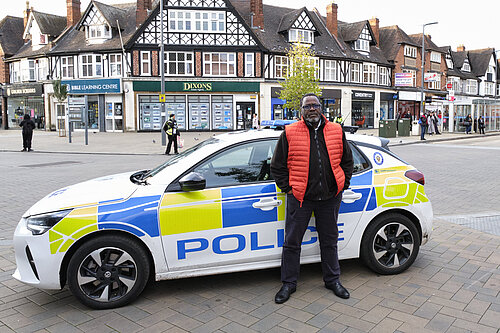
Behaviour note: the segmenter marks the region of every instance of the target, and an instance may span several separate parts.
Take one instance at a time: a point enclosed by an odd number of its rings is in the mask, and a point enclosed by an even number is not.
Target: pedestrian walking
[[[257,114],[255,114],[253,115],[252,124],[252,128],[254,129],[258,129],[259,127],[259,123],[258,119]]]
[[[479,116],[478,123],[479,133],[481,134],[485,134],[484,127],[485,129],[485,124],[484,120],[482,116]]]
[[[439,135],[441,134],[439,130],[439,119],[434,111],[433,113],[432,111],[431,118],[431,122],[434,129],[435,134]]]
[[[33,130],[35,129],[36,125],[28,114],[25,114],[23,119],[18,126],[22,127],[23,147],[22,151],[32,151],[32,147],[31,149],[32,144]]]
[[[165,154],[170,155],[171,148],[173,142],[174,150],[174,154],[178,154],[178,146],[177,139],[180,134],[178,130],[177,122],[176,122],[175,118],[175,114],[171,114],[168,119],[163,126],[163,128],[166,133],[168,137],[168,144],[166,149]]]
[[[470,113],[465,119],[463,124],[464,124],[466,132],[466,134],[471,134],[472,120]]]
[[[431,113],[427,113],[427,132],[429,135],[433,135],[435,133],[435,129],[433,124],[432,115]]]
[[[271,163],[271,173],[279,188],[287,194],[285,225],[285,237],[282,251],[281,268],[282,287],[275,296],[275,302],[279,304],[286,302],[296,289],[300,268],[300,257],[302,240],[309,223],[312,213],[314,213],[320,244],[323,279],[326,288],[331,290],[339,297],[346,299],[350,296],[348,291],[341,285],[337,246],[338,236],[337,220],[343,191],[349,187],[353,169],[353,157],[341,126],[328,120],[322,115],[319,97],[314,94],[305,94],[301,101],[302,115],[301,120],[286,126],[277,143]]]
[[[422,113],[419,118],[418,123],[420,126],[421,134],[420,132],[421,137],[420,140],[427,140],[425,139],[425,135],[427,128],[427,119],[426,115]]]

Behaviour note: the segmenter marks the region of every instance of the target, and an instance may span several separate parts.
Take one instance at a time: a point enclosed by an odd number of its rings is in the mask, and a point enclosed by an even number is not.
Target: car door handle
[[[343,192],[342,198],[342,202],[347,203],[347,204],[352,203],[362,198],[362,194],[361,193],[357,193],[353,191],[348,189]]]
[[[273,209],[276,207],[280,206],[282,203],[282,201],[280,200],[276,200],[272,198],[261,198],[260,201],[253,203],[252,206],[254,208],[260,209],[264,211],[268,211]]]

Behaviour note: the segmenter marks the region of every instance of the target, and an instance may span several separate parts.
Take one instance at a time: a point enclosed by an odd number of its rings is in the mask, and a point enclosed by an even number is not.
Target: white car
[[[142,292],[151,275],[160,280],[266,268],[279,266],[283,244],[286,195],[277,188],[270,173],[270,160],[281,131],[271,130],[253,130],[218,135],[187,150],[154,169],[99,178],[63,188],[48,195],[34,205],[24,214],[15,231],[14,240],[17,268],[13,276],[24,283],[44,289],[60,289],[67,283],[75,296],[85,305],[99,309],[117,307],[129,303]],[[372,270],[381,274],[397,274],[408,268],[414,261],[421,245],[427,241],[432,231],[432,207],[424,192],[424,176],[383,147],[379,138],[347,134],[354,156],[354,172],[349,189],[344,191],[338,223],[340,259],[361,257]],[[320,262],[318,240],[313,217],[303,240],[301,263]]]

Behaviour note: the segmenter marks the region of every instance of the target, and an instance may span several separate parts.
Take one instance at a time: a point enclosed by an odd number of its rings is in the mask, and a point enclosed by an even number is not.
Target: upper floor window
[[[35,73],[35,60],[22,60],[21,63],[21,80],[24,81],[34,81],[36,80]]]
[[[122,55],[120,54],[112,54],[108,56],[110,57],[109,58],[110,76],[121,76],[122,74]]]
[[[468,63],[467,59],[466,59],[463,64],[462,68],[460,69],[463,71],[470,72],[471,70],[470,64]]]
[[[97,25],[91,25],[87,26],[85,30],[86,34],[86,38],[89,39],[110,38],[111,36],[111,31],[109,25],[105,24],[101,24]]]
[[[140,55],[141,71],[141,75],[151,75],[150,52],[149,54],[149,51],[141,51]]]
[[[15,83],[20,82],[21,78],[20,69],[20,62],[15,62],[10,64],[10,81],[11,83]]]
[[[428,82],[428,88],[431,89],[436,90],[440,90],[441,88],[441,76],[442,75],[438,74],[438,79],[436,81],[432,81]]]
[[[361,78],[360,71],[361,64],[357,63],[351,63],[350,70],[351,76],[350,74],[351,80],[351,82],[361,82]]]
[[[64,78],[73,78],[74,76],[74,60],[73,56],[70,56],[66,57],[61,57],[61,77]]]
[[[369,40],[359,39],[355,41],[355,50],[360,51],[370,52],[369,51]]]
[[[253,77],[255,76],[254,71],[255,69],[254,53],[246,53],[245,56],[245,76],[248,77]]]
[[[494,95],[495,88],[495,84],[492,82],[485,82],[485,95]]]
[[[236,64],[235,59],[235,53],[204,53],[204,75],[213,76],[235,76],[236,74],[235,68]]]
[[[38,69],[37,67],[38,73],[38,81],[47,80],[48,74],[48,59],[46,58],[42,58],[37,61],[38,63]]]
[[[415,87],[416,85],[416,72],[415,70],[403,69],[402,72],[404,73],[408,73],[412,74],[412,86]]]
[[[324,65],[325,63],[325,74],[324,81],[338,81],[338,62],[334,60],[325,60]]]
[[[223,11],[204,11],[170,10],[168,11],[169,19],[169,23],[168,27],[169,31],[184,32],[226,32],[226,13]]]
[[[47,44],[47,35],[45,34],[40,34],[39,43],[40,44],[44,45]]]
[[[100,55],[81,55],[80,58],[80,69],[81,77],[93,77],[102,76],[102,56]]]
[[[379,67],[379,85],[389,86],[389,71],[387,67]]]
[[[288,68],[289,64],[288,61],[288,57],[284,56],[276,56],[275,59],[275,77],[278,78],[285,78]]]
[[[466,89],[466,93],[471,94],[477,94],[477,82],[476,80],[468,79],[467,82]]]
[[[406,45],[404,47],[404,56],[410,57],[412,58],[416,58],[417,56],[417,48],[412,46]]]
[[[430,59],[432,62],[441,63],[441,54],[437,52],[432,51],[430,55]]]
[[[185,52],[169,52],[165,54],[165,59],[164,63],[165,67],[165,75],[193,75],[193,53]]]
[[[363,81],[364,83],[375,84],[377,83],[377,65],[373,64],[364,64],[363,67]]]
[[[301,42],[313,44],[314,42],[314,35],[313,31],[298,29],[290,29],[289,32],[289,42]]]
[[[450,55],[448,53],[446,56],[446,62],[447,68],[452,69],[453,67],[453,62]]]

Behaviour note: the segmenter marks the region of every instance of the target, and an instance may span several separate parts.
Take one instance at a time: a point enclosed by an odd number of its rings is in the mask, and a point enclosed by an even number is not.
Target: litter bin
[[[398,136],[410,136],[411,120],[406,118],[401,118],[403,119],[399,119],[398,132]]]
[[[392,119],[393,120],[381,120],[379,124],[379,135],[380,137],[391,138],[395,138],[396,136],[396,120]]]
[[[413,120],[412,122],[411,135],[415,136],[419,136],[420,134],[420,125],[418,124],[418,120]]]

